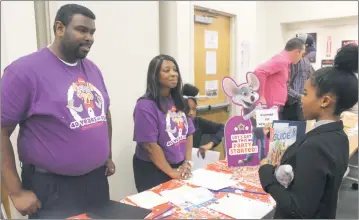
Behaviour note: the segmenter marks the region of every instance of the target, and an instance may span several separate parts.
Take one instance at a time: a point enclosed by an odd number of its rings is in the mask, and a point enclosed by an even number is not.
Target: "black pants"
[[[297,103],[289,104],[291,105],[287,104],[283,107],[283,119],[286,120],[297,121],[304,120],[301,106],[299,102],[295,102]]]
[[[55,219],[66,218],[85,213],[87,209],[91,206],[103,203],[108,202],[110,198],[109,193],[109,186],[107,176],[105,176],[105,166],[101,167],[82,176],[64,176],[51,173],[36,168],[32,165],[23,165],[21,174],[23,187],[24,189],[33,191],[41,202],[41,209],[36,213],[28,218],[33,219],[43,219],[51,218]]]
[[[170,177],[165,173],[159,169],[151,162],[144,161],[138,158],[134,155],[133,160],[133,167],[135,182],[136,188],[139,193],[145,191],[165,182],[166,182],[172,179]],[[183,162],[181,162],[177,164],[171,164],[169,165],[173,168],[177,168],[182,165]]]

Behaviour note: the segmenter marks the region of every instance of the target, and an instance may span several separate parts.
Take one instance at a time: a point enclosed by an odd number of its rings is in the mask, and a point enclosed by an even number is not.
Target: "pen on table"
[[[239,191],[250,193],[255,194],[263,195],[267,195],[267,193],[255,191],[247,190],[240,188],[225,188],[223,189],[222,189],[214,191],[215,192],[234,192],[238,190]]]
[[[240,188],[234,188],[234,190],[238,190],[244,192],[256,194],[263,195],[267,195],[267,193],[263,192],[254,191],[242,189]]]

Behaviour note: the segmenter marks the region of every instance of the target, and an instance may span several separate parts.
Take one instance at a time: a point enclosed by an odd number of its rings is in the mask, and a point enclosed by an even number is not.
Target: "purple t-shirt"
[[[134,139],[137,143],[136,150],[136,156],[140,159],[146,161],[150,161],[148,154],[141,143],[149,143],[156,142],[162,149],[168,162],[171,164],[176,164],[184,160],[186,151],[187,141],[187,136],[193,134],[195,130],[192,120],[186,117],[185,113],[181,112],[176,112],[176,108],[172,99],[167,99],[163,101],[163,105],[168,107],[167,113],[165,114],[159,109],[154,101],[147,99],[140,99],[137,103],[134,112]]]
[[[18,59],[11,64],[5,69],[1,84],[1,118],[2,126],[12,126],[20,124],[20,129],[18,137],[18,152],[20,160],[24,163],[36,165],[51,172],[63,175],[81,175],[89,172],[104,164],[109,155],[109,142],[108,127],[106,119],[106,114],[109,108],[109,98],[101,72],[96,65],[87,59],[83,59],[73,66],[66,64],[55,56],[47,47],[36,52]]]

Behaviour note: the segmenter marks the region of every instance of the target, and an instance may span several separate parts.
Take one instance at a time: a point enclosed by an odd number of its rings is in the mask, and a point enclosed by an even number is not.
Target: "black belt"
[[[21,168],[24,168],[22,167],[26,166],[33,170],[33,172],[44,173],[52,173],[50,172],[45,169],[41,168],[38,166],[30,164],[26,164],[20,163]]]

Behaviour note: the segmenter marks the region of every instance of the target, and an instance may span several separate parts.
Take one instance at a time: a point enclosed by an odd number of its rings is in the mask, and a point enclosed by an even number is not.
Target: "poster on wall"
[[[358,45],[358,40],[344,40],[343,39],[342,44],[341,46],[345,46],[345,45],[353,43],[357,45]]]
[[[206,51],[206,74],[209,75],[215,75],[217,70],[217,60],[216,51]]]
[[[316,63],[316,59],[317,41],[317,33],[306,33],[306,34],[311,36],[311,38],[307,38],[306,44],[308,44],[308,47],[306,49],[306,55],[305,55],[311,63]],[[296,34],[296,38],[297,37],[303,34]]]
[[[217,31],[213,31],[205,30],[205,49],[217,49],[218,47],[218,33]]]
[[[240,64],[241,72],[248,72],[250,64],[250,42],[246,40],[241,42],[241,56]]]
[[[334,60],[332,59],[324,59],[326,60],[322,60],[321,63],[321,68],[326,67],[332,67],[334,63]]]
[[[205,92],[206,96],[210,98],[214,98],[218,97],[218,80],[214,80],[210,81],[205,81]]]
[[[331,57],[331,53],[332,43],[331,36],[329,36],[327,37],[326,52],[326,57]]]
[[[239,84],[231,77],[224,77],[222,81],[222,88],[224,92],[234,105],[237,105],[241,107],[241,112],[239,115],[231,117],[226,123],[225,128],[225,146],[227,163],[229,167],[246,166],[258,166],[265,158],[269,149],[268,139],[264,132],[264,125],[268,125],[272,123],[273,120],[278,119],[278,108],[263,105],[259,101],[259,96],[258,91],[260,84],[258,79],[252,72],[247,73],[246,82]],[[265,109],[272,109],[268,111]]]

